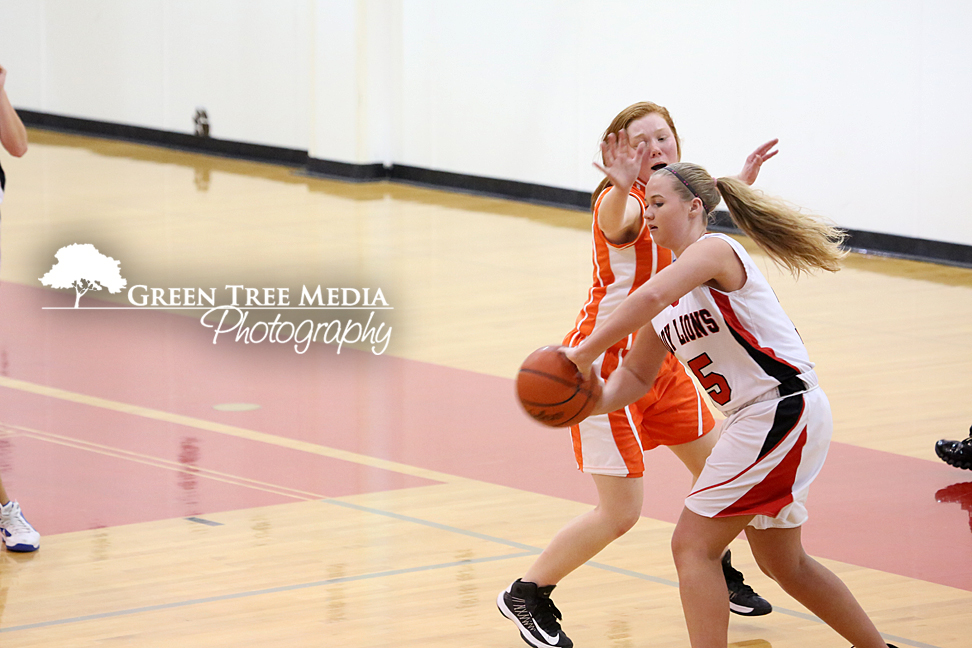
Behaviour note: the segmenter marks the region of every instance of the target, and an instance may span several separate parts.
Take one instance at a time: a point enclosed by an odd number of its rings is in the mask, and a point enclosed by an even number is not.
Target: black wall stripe
[[[233,141],[128,125],[19,109],[18,113],[27,126],[51,130],[97,136],[252,160],[305,167],[308,173],[352,181],[370,181],[387,179],[502,198],[531,202],[582,211],[589,211],[590,196],[588,192],[502,179],[481,177],[403,165],[355,164],[311,158],[307,151]],[[939,263],[972,268],[972,245],[966,245],[849,229],[848,247],[856,252]],[[739,234],[725,210],[718,210],[713,213],[712,230]]]
[[[920,261],[928,261],[961,267],[972,268],[972,246],[889,234],[846,229],[848,236],[845,247],[853,252]],[[732,222],[727,211],[715,210],[709,228],[712,231],[736,234],[743,234]]]
[[[529,202],[588,211],[591,197],[590,193],[509,180],[472,176],[403,165],[393,165],[390,169],[390,179],[461,191]]]
[[[26,126],[62,132],[92,135],[144,144],[160,145],[169,148],[201,152],[248,160],[305,166],[309,157],[306,151],[219,139],[116,123],[98,121],[22,110],[16,110]]]

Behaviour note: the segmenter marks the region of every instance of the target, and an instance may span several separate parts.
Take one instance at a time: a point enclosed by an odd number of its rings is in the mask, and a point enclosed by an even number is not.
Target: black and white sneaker
[[[523,639],[527,644],[540,648],[572,648],[573,642],[562,632],[559,622],[563,616],[549,597],[555,585],[540,587],[533,583],[518,579],[498,595],[497,606],[501,613],[517,626]]]
[[[722,559],[722,566],[729,593],[729,601],[730,611],[736,614],[746,616],[762,616],[772,612],[771,604],[758,594],[749,586],[744,583],[743,574],[731,566],[731,552],[727,550]]]
[[[938,457],[950,465],[960,468],[972,470],[972,428],[970,428],[970,437],[962,441],[951,440],[943,439],[936,442],[935,450]]]

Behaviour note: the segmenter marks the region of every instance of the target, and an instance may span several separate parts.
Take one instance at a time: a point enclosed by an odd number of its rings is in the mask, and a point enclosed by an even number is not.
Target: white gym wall
[[[781,154],[764,168],[759,185],[853,229],[972,245],[972,214],[962,190],[972,176],[972,40],[972,3],[962,0],[819,0],[812,2],[697,0],[664,1],[510,0],[5,0],[0,6],[0,63],[9,69],[8,92],[17,108],[191,134],[196,107],[208,109],[212,137],[309,151],[313,158],[363,164],[396,164],[587,191],[599,180],[591,165],[601,133],[615,113],[634,101],[651,100],[669,107],[684,141],[683,159],[704,164],[714,173],[736,173],[748,151],[771,137],[780,137]]]

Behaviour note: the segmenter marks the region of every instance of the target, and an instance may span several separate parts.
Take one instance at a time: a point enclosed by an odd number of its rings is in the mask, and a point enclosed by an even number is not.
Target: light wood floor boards
[[[585,298],[591,275],[587,214],[387,182],[356,184],[309,177],[291,168],[33,130],[27,156],[2,160],[9,180],[2,213],[0,325],[0,474],[43,534],[41,551],[27,556],[0,551],[0,644],[6,648],[37,646],[495,647],[524,645],[493,603],[498,592],[524,571],[561,525],[590,507],[590,489],[572,464],[566,437],[507,417],[506,384],[527,352],[562,340]],[[922,489],[896,523],[914,556],[933,545],[940,561],[962,571],[972,562],[972,474],[940,464],[932,449],[937,438],[964,438],[972,419],[972,270],[854,255],[839,274],[793,280],[759,256],[759,261],[807,345],[835,411],[835,442],[866,455],[869,472],[894,462],[896,481]],[[39,285],[60,246],[88,242],[118,261],[128,282],[157,286],[379,286],[394,309],[387,361],[365,365],[366,353],[320,348],[304,356],[284,348],[216,345],[190,312],[115,314],[42,310],[40,306],[74,298]],[[687,647],[669,546],[672,519],[649,517],[562,583],[555,596],[575,646]],[[902,570],[889,571],[820,556],[848,584],[888,638],[899,646],[965,648],[972,628],[972,590],[910,575],[909,555],[901,555]],[[758,572],[744,540],[733,543],[734,562],[777,609],[767,618],[730,620],[730,640],[737,648],[841,648],[845,642]],[[944,550],[934,542],[943,527],[960,530],[961,544]],[[850,513],[821,493],[818,520]],[[88,305],[128,305],[125,294],[101,293]],[[848,493],[873,476],[843,469]],[[214,405],[259,404],[257,412],[226,413]],[[522,477],[523,466],[537,466],[544,488]],[[863,539],[878,554],[889,541],[878,534]],[[463,389],[437,400],[434,390],[450,383]],[[677,507],[677,493],[647,492]],[[850,530],[836,526],[825,532],[838,540]],[[501,446],[487,450],[491,426]],[[462,398],[476,420],[463,420]],[[953,500],[935,501],[949,487]]]

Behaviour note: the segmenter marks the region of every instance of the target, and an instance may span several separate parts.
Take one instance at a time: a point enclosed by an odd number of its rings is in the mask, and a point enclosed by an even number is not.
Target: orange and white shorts
[[[806,501],[810,485],[821,469],[828,451],[833,425],[829,402],[823,391],[815,385],[815,377],[810,390],[781,398],[775,394],[742,407],[725,420],[720,437],[692,491],[684,502],[688,509],[704,517],[755,516],[750,525],[758,529],[799,527],[808,519]]]
[[[642,477],[644,473],[644,452],[662,445],[668,446],[679,445],[696,440],[713,429],[714,420],[707,405],[687,372],[674,356],[669,355],[663,364],[651,390],[642,398],[623,409],[603,415],[592,416],[571,428],[575,457],[581,471],[592,474],[627,477]],[[619,363],[610,349],[606,361],[604,355],[593,364],[593,370],[599,372],[605,380]]]

